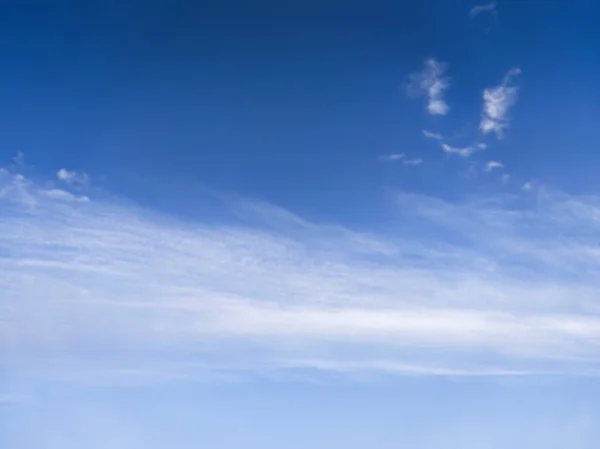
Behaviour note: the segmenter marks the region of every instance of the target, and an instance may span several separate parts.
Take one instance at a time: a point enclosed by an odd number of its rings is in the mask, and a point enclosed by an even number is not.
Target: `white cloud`
[[[497,138],[502,139],[504,132],[509,126],[509,118],[508,114],[511,107],[516,103],[517,99],[518,88],[511,85],[513,78],[521,73],[520,68],[513,68],[507,74],[500,85],[492,88],[488,88],[483,91],[483,100],[484,102],[482,115],[480,123],[480,129],[483,134],[494,132]]]
[[[423,159],[421,158],[413,158],[415,159],[404,160],[403,163],[405,165],[410,165],[415,166],[420,165],[423,163]]]
[[[503,168],[504,166],[505,165],[501,162],[497,161],[488,161],[485,166],[485,170],[486,172],[490,172],[494,170],[494,169]]]
[[[443,136],[441,134],[430,132],[426,130],[423,130],[422,132],[425,137],[431,139],[438,140],[442,140],[443,138]]]
[[[474,18],[480,14],[488,12],[492,14],[496,14],[496,3],[494,2],[489,2],[491,3],[481,5],[477,5],[472,7],[469,12],[469,16],[473,19]]]
[[[586,373],[595,368],[594,361],[600,354],[600,309],[596,299],[599,288],[600,250],[596,239],[600,231],[600,198],[570,196],[541,190],[533,202],[512,197],[476,198],[464,203],[451,203],[427,196],[397,194],[397,231],[384,237],[354,232],[343,227],[309,222],[283,210],[260,203],[239,201],[225,206],[237,214],[236,224],[218,220],[190,223],[94,197],[91,202],[66,201],[26,178],[4,171],[0,175],[0,206],[4,212],[0,227],[0,365],[35,376],[92,377],[111,372],[109,378],[202,377],[202,372],[289,371],[301,363],[315,370],[351,371],[370,370],[401,374],[464,375],[543,372]]]
[[[383,155],[379,156],[379,160],[383,161],[388,162],[398,161],[404,159],[405,155],[400,153],[390,153],[392,154]]]
[[[411,75],[408,90],[409,95],[414,96],[426,95],[427,99],[427,109],[430,115],[446,115],[450,109],[444,99],[445,90],[449,87],[449,81],[445,74],[447,70],[447,65],[432,58],[426,60],[424,69],[420,72]]]
[[[62,168],[55,174],[59,180],[71,185],[75,184],[76,185],[84,185],[89,182],[89,178],[86,173],[81,173],[73,171],[70,171],[64,168]]]

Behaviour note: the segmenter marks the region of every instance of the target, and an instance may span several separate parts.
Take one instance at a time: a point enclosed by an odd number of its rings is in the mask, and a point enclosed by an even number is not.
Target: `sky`
[[[592,0],[469,1],[465,0],[272,2],[268,1],[123,1],[8,3],[3,7],[0,33],[0,446],[13,449],[228,448],[509,448],[592,448],[600,435],[600,189],[597,118],[600,113],[599,3]]]

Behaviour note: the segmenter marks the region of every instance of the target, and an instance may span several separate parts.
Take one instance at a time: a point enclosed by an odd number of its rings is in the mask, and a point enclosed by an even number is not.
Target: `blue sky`
[[[599,434],[600,283],[600,182],[597,177],[596,120],[600,111],[598,5],[595,1],[484,2],[427,0],[420,2],[111,2],[61,2],[5,7],[1,25],[0,188],[0,445],[16,449],[36,448],[295,447],[366,448],[592,447]]]

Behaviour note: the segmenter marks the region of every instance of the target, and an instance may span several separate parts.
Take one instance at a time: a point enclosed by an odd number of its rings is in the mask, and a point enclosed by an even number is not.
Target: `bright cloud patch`
[[[480,125],[480,129],[483,134],[487,134],[491,132],[495,133],[497,138],[502,139],[504,132],[509,126],[509,109],[516,103],[517,99],[518,88],[512,85],[513,79],[521,73],[520,68],[513,68],[507,74],[500,85],[492,88],[485,89],[483,93],[483,110]]]
[[[228,204],[243,221],[188,223],[104,200],[68,201],[24,177],[4,171],[0,175],[0,311],[0,358],[2,367],[36,374],[88,380],[159,377],[195,378],[212,371],[258,372],[304,369],[351,373],[364,370],[394,374],[485,375],[550,372],[593,373],[600,350],[600,305],[598,301],[600,260],[599,235],[600,198],[579,198],[539,191],[536,198],[500,197],[455,204],[424,196],[397,194],[398,224],[395,235],[377,236],[354,232],[342,227],[308,222],[276,207],[250,202]]]

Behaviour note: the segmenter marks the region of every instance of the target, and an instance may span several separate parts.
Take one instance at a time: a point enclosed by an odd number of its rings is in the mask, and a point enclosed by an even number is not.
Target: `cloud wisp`
[[[575,197],[539,190],[534,201],[525,197],[496,197],[453,204],[431,197],[399,193],[395,196],[398,218],[396,233],[377,236],[357,232],[335,225],[312,223],[276,207],[254,202],[238,201],[227,205],[242,219],[235,222],[213,220],[191,223],[110,201],[106,198],[67,202],[57,194],[47,195],[48,187],[5,170],[0,173],[0,299],[0,358],[3,368],[88,381],[159,377],[196,378],[207,372],[289,372],[299,369],[351,373],[365,370],[397,375],[500,375],[520,373],[593,373],[600,353],[600,306],[597,301],[600,250],[597,243],[600,198]]]
[[[449,80],[445,75],[447,69],[447,65],[432,58],[426,60],[422,71],[411,74],[408,86],[408,92],[410,96],[416,97],[424,95],[427,97],[427,110],[430,115],[445,115],[449,112],[450,108],[444,99],[445,92],[449,86]]]
[[[497,15],[496,2],[492,1],[492,2],[486,4],[478,5],[473,6],[469,11],[469,16],[472,20],[479,15],[485,13],[489,13],[493,15]]]
[[[403,153],[389,153],[391,154],[381,155],[377,158],[383,162],[393,162],[402,160],[406,157]]]
[[[445,143],[441,143],[441,147],[444,153],[450,154],[454,154],[464,158],[467,158],[472,155],[475,151],[480,150],[484,150],[487,146],[483,143],[479,143],[471,145],[464,147],[454,147]]]
[[[422,132],[424,136],[425,137],[429,139],[438,140],[440,141],[443,140],[443,136],[441,134],[435,133],[425,130],[422,131]]]
[[[504,78],[501,84],[492,88],[488,88],[483,91],[483,109],[479,128],[484,135],[493,132],[498,139],[503,139],[505,130],[509,128],[509,114],[510,108],[517,102],[518,87],[513,85],[514,78],[522,73],[518,66],[510,70]]]

